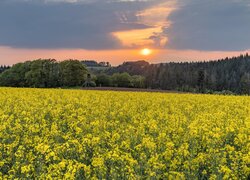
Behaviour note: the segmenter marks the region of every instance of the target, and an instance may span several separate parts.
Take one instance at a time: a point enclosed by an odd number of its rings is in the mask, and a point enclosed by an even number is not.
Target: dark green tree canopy
[[[81,86],[84,81],[84,78],[87,71],[83,64],[76,60],[69,60],[61,62],[57,62],[56,60],[52,59],[38,59],[40,60],[29,61],[22,63],[15,64],[13,67],[1,73],[0,78],[0,86],[25,87],[34,87],[43,88],[60,87],[64,87]]]
[[[80,86],[84,83],[85,77],[85,76],[87,73],[87,71],[85,67],[80,61],[76,60],[68,60],[60,62],[59,66],[60,72],[60,82],[62,86],[66,86],[71,87],[76,86]]]

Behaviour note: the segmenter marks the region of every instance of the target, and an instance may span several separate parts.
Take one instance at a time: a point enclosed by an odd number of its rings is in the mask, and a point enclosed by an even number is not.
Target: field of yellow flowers
[[[0,179],[28,178],[33,179],[118,179],[250,179],[250,97],[209,95],[177,94],[130,92],[95,91],[49,89],[28,89],[0,88]]]

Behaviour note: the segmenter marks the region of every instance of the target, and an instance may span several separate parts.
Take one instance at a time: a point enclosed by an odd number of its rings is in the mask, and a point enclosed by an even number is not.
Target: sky
[[[246,0],[128,0],[0,0],[0,64],[12,64],[29,60],[44,58],[53,58],[59,60],[71,59],[107,61],[114,65],[118,65],[125,61],[146,60],[152,63],[167,62],[213,60],[227,57],[236,56],[250,51],[250,36],[249,32],[250,26],[250,1]],[[152,49],[152,54],[145,56],[139,52],[145,48]]]

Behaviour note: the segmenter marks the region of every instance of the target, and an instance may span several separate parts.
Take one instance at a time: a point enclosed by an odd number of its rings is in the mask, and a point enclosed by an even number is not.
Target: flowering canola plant
[[[199,95],[189,94],[176,94],[129,92],[95,91],[50,89],[28,89],[0,88],[0,179],[13,179],[17,178],[40,179],[250,179],[250,97],[238,96]]]

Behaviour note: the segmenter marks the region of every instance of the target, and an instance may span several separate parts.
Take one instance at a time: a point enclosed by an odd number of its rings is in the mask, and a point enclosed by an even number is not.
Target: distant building
[[[92,79],[91,74],[87,74],[87,76],[86,80],[83,85],[83,87],[95,87],[96,85],[94,81],[92,81]]]

